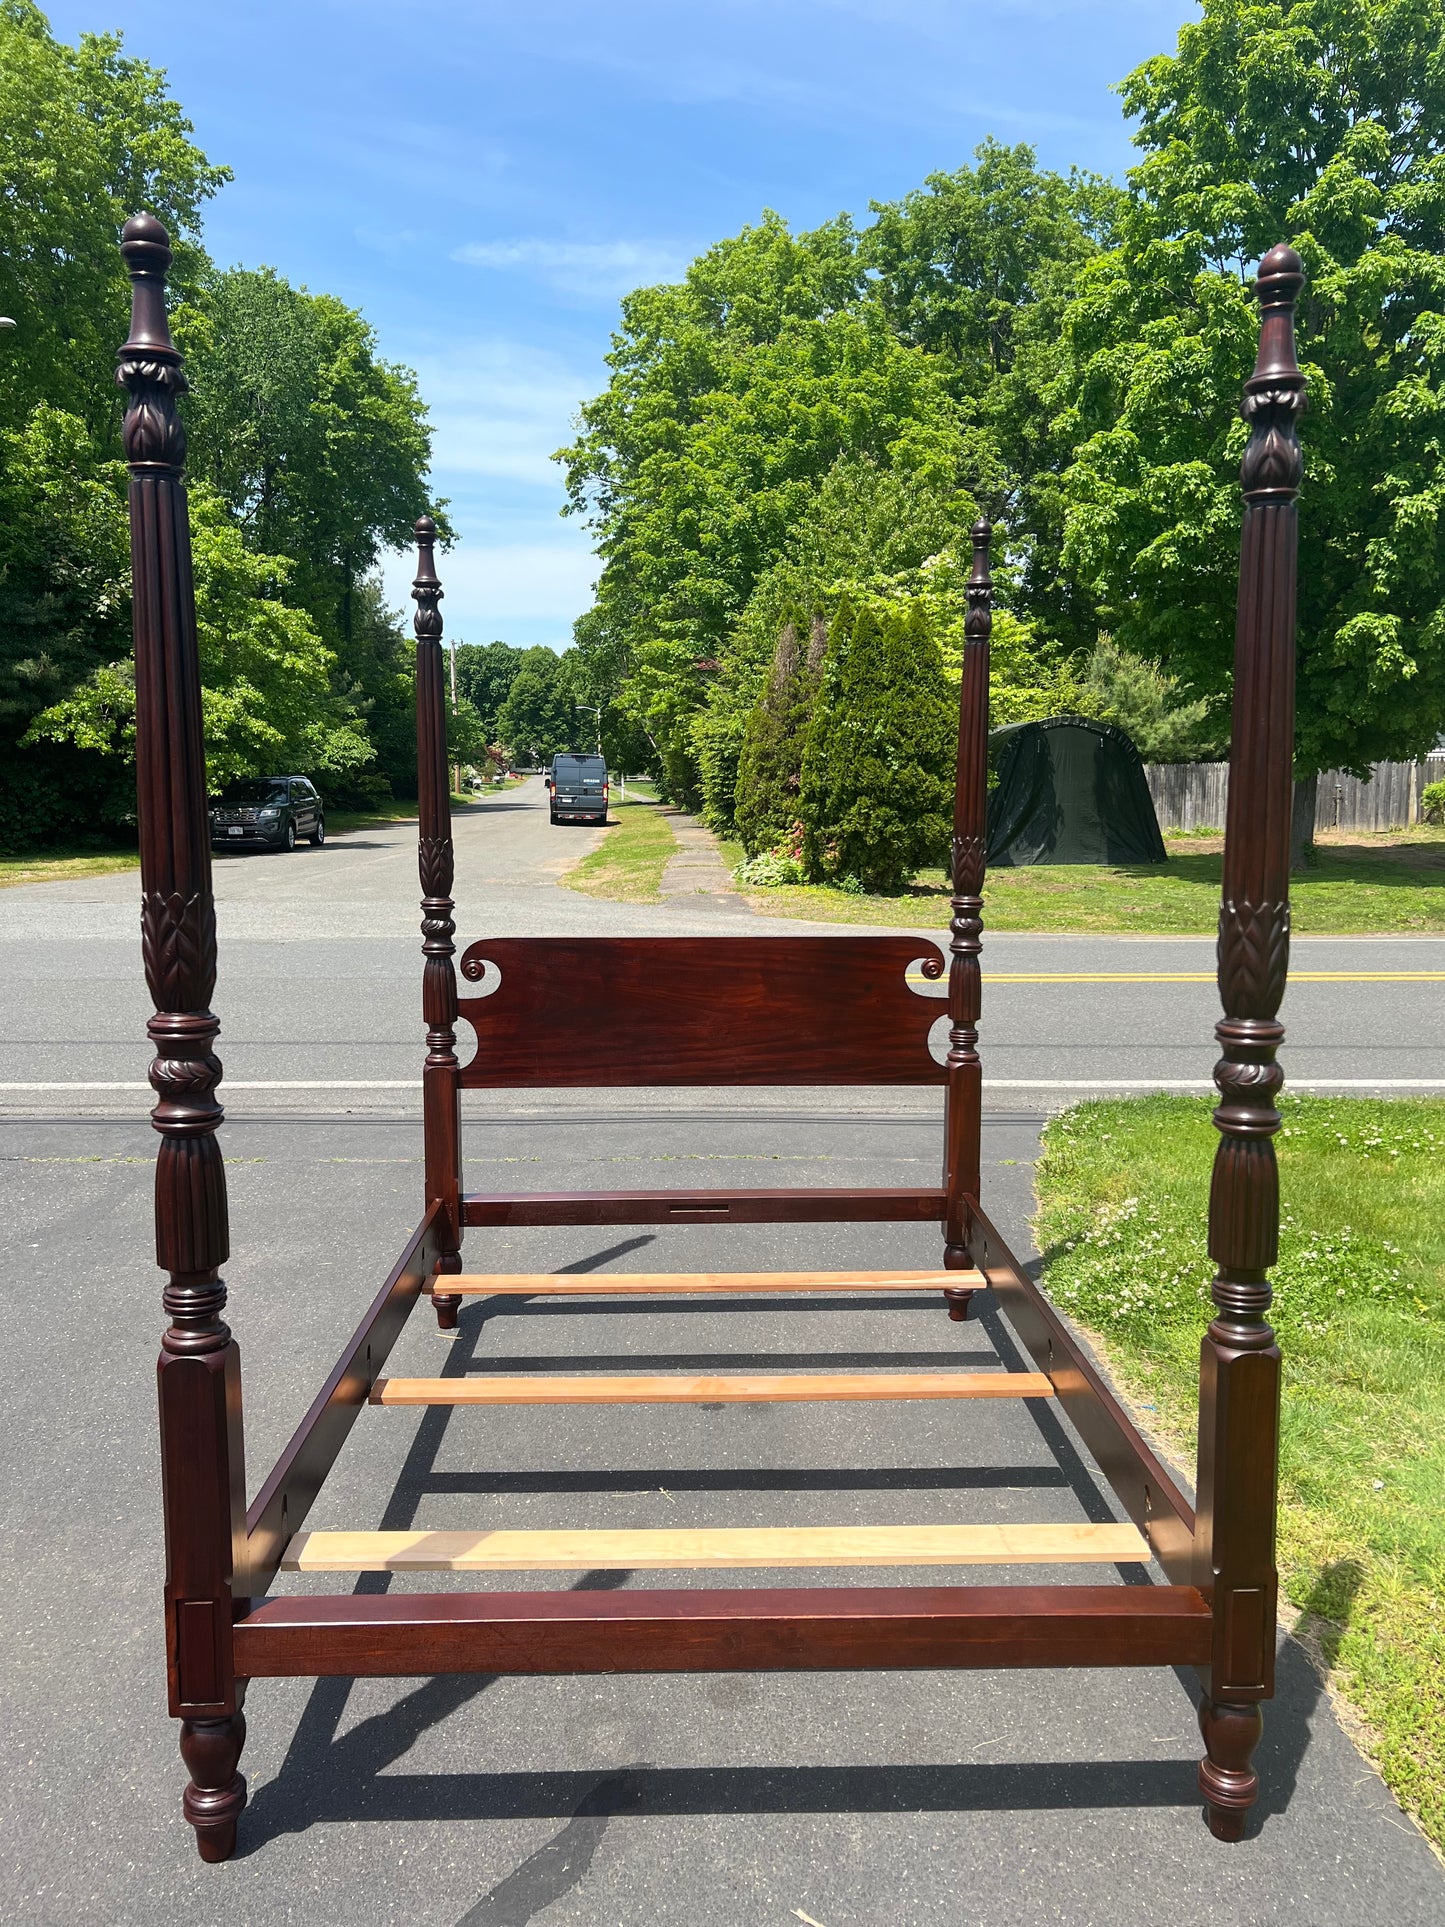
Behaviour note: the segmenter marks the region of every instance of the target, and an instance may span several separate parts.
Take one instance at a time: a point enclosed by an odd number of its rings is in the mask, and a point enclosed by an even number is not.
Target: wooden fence
[[[1425,785],[1445,779],[1445,753],[1434,753],[1422,762],[1390,762],[1373,765],[1370,778],[1364,781],[1337,770],[1322,773],[1318,781],[1315,830],[1383,830],[1406,826],[1420,820],[1420,798]],[[1228,792],[1228,765],[1224,763],[1145,765],[1146,777],[1161,828],[1167,831],[1224,827]]]

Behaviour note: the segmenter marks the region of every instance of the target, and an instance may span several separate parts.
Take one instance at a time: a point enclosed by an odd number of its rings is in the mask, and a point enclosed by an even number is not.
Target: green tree
[[[1225,563],[1239,529],[1240,383],[1251,365],[1257,322],[1248,286],[1252,263],[1280,239],[1298,247],[1310,276],[1298,331],[1310,392],[1300,543],[1297,775],[1421,754],[1445,721],[1445,176],[1445,7],[1440,0],[1203,0],[1202,19],[1181,29],[1176,54],[1147,61],[1122,86],[1144,158],[1132,173],[1120,248],[1085,266],[1066,322],[1056,428],[1078,451],[1065,479],[1066,565],[1095,598],[1118,645],[1160,663],[1191,697],[1219,698],[1227,687],[1232,648],[1233,572]]]
[[[231,172],[211,164],[190,138],[192,130],[158,70],[123,54],[119,35],[83,35],[75,48],[57,41],[33,0],[0,0],[0,310],[18,323],[0,355],[0,429],[19,430],[35,405],[44,402],[81,418],[102,457],[118,452],[113,357],[126,329],[129,284],[115,244],[125,218],[144,207],[164,219],[177,245],[176,282],[184,289],[206,263],[199,245],[200,209]]]
[[[516,761],[547,763],[556,754],[576,747],[578,718],[557,655],[541,645],[524,653],[522,665],[512,682],[497,718],[497,736]]]
[[[737,762],[734,822],[749,857],[773,847],[798,817],[802,751],[817,676],[809,674],[810,622],[801,610],[792,610],[783,619],[768,680],[743,730]]]
[[[486,645],[459,644],[456,651],[457,689],[474,707],[490,740],[496,740],[498,735],[497,718],[512,684],[523,665],[524,652],[499,640]]]
[[[622,326],[614,340],[609,388],[582,410],[583,434],[564,452],[572,509],[591,518],[604,564],[595,608],[577,639],[586,654],[610,657],[623,706],[658,744],[664,782],[678,795],[694,796],[698,769],[689,736],[732,629],[761,574],[780,555],[790,534],[814,511],[821,482],[840,457],[858,457],[939,486],[958,487],[962,454],[961,421],[933,358],[898,341],[878,303],[860,296],[854,237],[845,219],[796,237],[771,213],[761,225],[717,245],[693,264],[681,286],[641,290],[624,300]]]
[[[1115,724],[1126,732],[1146,763],[1157,764],[1195,760],[1217,751],[1229,725],[1207,698],[1181,703],[1177,679],[1166,674],[1158,664],[1120,649],[1109,636],[1101,636],[1084,672],[1077,707],[1081,713]]]
[[[279,600],[291,566],[284,558],[257,555],[245,548],[219,500],[204,489],[192,492],[191,521],[208,779],[213,790],[238,777],[294,770],[312,774],[325,791],[332,777],[348,778],[375,756],[360,718],[332,687],[334,659],[305,613]],[[82,755],[122,769],[133,812],[135,707],[133,662],[127,657],[100,665],[33,720],[26,737],[31,744],[69,744]]]
[[[273,271],[234,269],[208,277],[193,303],[177,319],[177,339],[187,354],[191,386],[188,410],[191,473],[217,490],[254,548],[292,557],[296,592],[348,668],[358,617],[356,593],[384,550],[408,547],[416,517],[432,512],[444,540],[451,538],[444,505],[429,501],[430,428],[413,372],[379,357],[374,332],[361,314],[334,297],[293,288]]]
[[[1083,267],[1114,241],[1125,196],[1115,184],[1076,169],[1066,176],[1038,167],[1033,148],[989,139],[976,148],[974,165],[928,175],[925,184],[894,203],[873,203],[874,222],[859,235],[859,255],[873,273],[876,296],[900,338],[935,357],[965,419],[966,472],[980,507],[1008,533],[1008,585],[1015,610],[1031,627],[1072,651],[1091,646],[1097,625],[1094,603],[1058,566],[1063,539],[1059,481],[1073,446],[1054,432],[1048,394],[1056,374],[1061,323]],[[1004,574],[1001,544],[995,566]]]
[[[812,876],[835,879],[855,878],[874,891],[897,891],[924,865],[942,860],[950,832],[957,711],[944,674],[941,654],[921,601],[903,608],[865,604],[855,613],[846,604],[833,619],[812,722],[804,746],[800,792],[805,861]]]

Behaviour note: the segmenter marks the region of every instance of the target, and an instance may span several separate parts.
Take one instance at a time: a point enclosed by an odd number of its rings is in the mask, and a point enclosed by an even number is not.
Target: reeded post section
[[[418,556],[412,596],[417,605],[415,616],[419,803],[419,857],[424,965],[423,1002],[428,1048],[423,1073],[425,1181],[427,1201],[443,1204],[447,1222],[438,1235],[440,1274],[460,1271],[460,1082],[455,1046],[457,1000],[452,889],[454,870],[440,601],[444,593],[434,567],[435,522],[425,514],[415,524]],[[440,1329],[456,1330],[460,1296],[436,1293],[433,1300]]]
[[[166,1550],[166,1619],[171,1712],[191,1729],[235,1735],[225,1780],[188,1787],[185,1808],[206,1859],[230,1854],[246,1787],[235,1767],[243,1731],[232,1661],[232,1595],[244,1589],[245,1526],[239,1352],[222,1317],[228,1294],[218,1272],[229,1254],[225,1172],[216,1132],[223,1115],[216,1093],[222,1067],[212,1048],[220,1027],[209,1006],[217,973],[206,776],[187,501],[182,475],[186,441],[175,403],[187,384],[167,323],[165,277],[172,257],[165,228],[148,214],[127,222],[121,246],[133,287],[131,332],[119,355],[118,379],[130,396],[122,433],[129,470],[136,697],[136,742],[144,968],[155,1011],[147,1030],[156,1052],[149,1078],[158,1098],[151,1119],[161,1138],[155,1181],[156,1257],[169,1276],[162,1298],[169,1317],[158,1365]]]
[[[1198,1483],[1198,1566],[1200,1587],[1212,1595],[1215,1631],[1200,1717],[1207,1753],[1199,1772],[1210,1828],[1221,1840],[1239,1839],[1259,1784],[1250,1762],[1262,1725],[1258,1702],[1272,1695],[1277,1581],[1274,1560],[1281,1357],[1267,1316],[1273,1296],[1267,1274],[1278,1255],[1279,1197],[1273,1137],[1281,1122],[1274,1103],[1284,1077],[1275,1060],[1284,1030],[1276,1019],[1286,985],[1289,932],[1288,882],[1293,762],[1297,500],[1303,465],[1296,426],[1306,400],[1294,344],[1294,305],[1304,279],[1299,255],[1281,244],[1264,257],[1256,284],[1262,323],[1257,362],[1245,386],[1242,412],[1251,429],[1241,469],[1244,500],[1235,658],[1230,780],[1218,949],[1222,1019],[1215,1030],[1223,1052],[1214,1074],[1222,1098],[1213,1116],[1219,1132],[1209,1211],[1209,1254],[1218,1268],[1211,1290],[1217,1309],[1202,1345]]]
[[[976,1048],[981,1005],[982,894],[985,874],[992,578],[989,563],[992,526],[982,519],[972,529],[973,561],[966,592],[965,646],[960,701],[951,863],[952,907],[950,930],[949,1016],[945,1150],[945,1269],[963,1269],[971,1263],[969,1244],[972,1211],[980,1192],[981,1130],[981,1062]],[[973,1293],[963,1290],[946,1290],[951,1319],[966,1319]]]

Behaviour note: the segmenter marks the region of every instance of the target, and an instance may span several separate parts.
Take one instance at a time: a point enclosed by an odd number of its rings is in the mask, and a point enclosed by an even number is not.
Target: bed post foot
[[[951,1287],[943,1287],[943,1297],[948,1308],[948,1314],[951,1321],[960,1323],[968,1319],[975,1287]],[[944,1269],[949,1270],[962,1270],[970,1268],[971,1261],[967,1245],[949,1242],[944,1247]]]
[[[246,1734],[245,1715],[238,1710],[234,1715],[216,1720],[186,1720],[181,1723],[179,1745],[190,1779],[183,1796],[183,1816],[195,1830],[198,1853],[204,1862],[219,1863],[229,1858],[235,1850],[238,1818],[246,1803],[246,1782],[237,1769]]]
[[[438,1257],[431,1293],[439,1330],[445,1333],[455,1333],[458,1328],[458,1315],[462,1300],[459,1294],[448,1293],[445,1289],[445,1277],[461,1272],[462,1264],[460,1254],[454,1251]]]
[[[1259,1782],[1250,1762],[1263,1730],[1263,1715],[1258,1703],[1222,1703],[1205,1696],[1199,1707],[1199,1724],[1206,1748],[1206,1758],[1200,1762],[1199,1783],[1206,1802],[1205,1814],[1211,1833],[1221,1841],[1234,1842],[1243,1838],[1247,1816],[1257,1797]]]

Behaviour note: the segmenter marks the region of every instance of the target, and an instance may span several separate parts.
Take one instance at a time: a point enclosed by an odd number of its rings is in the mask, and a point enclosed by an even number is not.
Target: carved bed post
[[[1261,309],[1259,352],[1241,407],[1251,431],[1242,464],[1243,518],[1235,658],[1230,777],[1219,935],[1219,986],[1224,1015],[1215,1030],[1223,1051],[1214,1076],[1222,1097],[1213,1118],[1220,1132],[1209,1204],[1209,1252],[1218,1269],[1211,1291],[1217,1309],[1202,1345],[1198,1467],[1197,1549],[1199,1584],[1213,1602],[1214,1638],[1199,1715],[1207,1753],[1199,1772],[1210,1830],[1223,1840],[1238,1840],[1259,1785],[1250,1762],[1263,1725],[1259,1702],[1273,1693],[1276,1587],[1274,1551],[1281,1357],[1267,1315],[1273,1297],[1267,1274],[1278,1255],[1278,1179],[1272,1137],[1281,1124],[1274,1102],[1284,1077],[1274,1059],[1284,1032],[1276,1017],[1286,985],[1289,927],[1288,887],[1292,790],[1297,502],[1302,465],[1296,425],[1306,399],[1294,347],[1294,303],[1304,279],[1299,255],[1282,244],[1264,257],[1255,286]]]
[[[131,329],[119,357],[118,379],[129,392],[123,439],[129,468],[136,701],[136,748],[144,968],[155,1011],[147,1030],[156,1052],[149,1078],[158,1098],[151,1119],[161,1138],[155,1181],[156,1261],[169,1275],[162,1299],[169,1318],[158,1363],[166,1564],[165,1599],[170,1711],[182,1721],[180,1746],[191,1777],[182,1802],[203,1859],[216,1862],[231,1854],[246,1793],[237,1768],[245,1731],[232,1648],[233,1593],[245,1593],[245,1508],[239,1351],[222,1316],[228,1294],[218,1272],[228,1255],[227,1183],[216,1131],[223,1114],[215,1092],[222,1068],[212,1048],[220,1027],[209,1007],[217,969],[206,777],[187,502],[182,476],[186,437],[175,406],[186,380],[166,322],[165,276],[172,257],[165,228],[153,217],[139,214],[125,225],[121,249],[133,283]]]
[[[424,964],[423,1005],[428,1047],[423,1073],[425,1181],[427,1203],[442,1203],[447,1223],[438,1230],[439,1274],[460,1271],[460,1197],[461,1181],[459,1068],[455,1050],[457,1001],[452,890],[454,870],[440,603],[443,592],[434,567],[435,522],[425,513],[415,524],[418,558],[413,594],[415,604],[420,879]],[[441,1330],[456,1330],[460,1296],[435,1292],[433,1301]]]
[[[945,1155],[945,1269],[969,1267],[972,1211],[979,1199],[981,1148],[981,1063],[976,1049],[981,1003],[982,892],[985,875],[990,644],[992,624],[992,583],[988,558],[993,528],[982,519],[972,529],[973,565],[967,587],[964,664],[961,684],[951,865],[952,897],[949,988],[950,1044],[947,1060]],[[961,1289],[945,1290],[951,1320],[966,1320],[973,1292]]]

